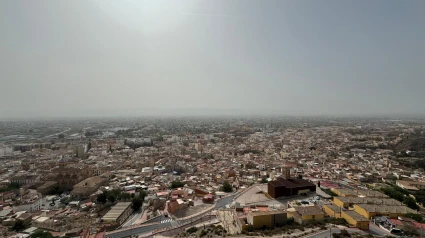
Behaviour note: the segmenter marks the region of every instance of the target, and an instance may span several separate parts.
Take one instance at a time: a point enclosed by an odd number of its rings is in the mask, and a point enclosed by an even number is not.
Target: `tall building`
[[[289,167],[286,167],[282,168],[282,173],[285,179],[290,179],[291,177],[290,173],[291,173],[290,169]]]

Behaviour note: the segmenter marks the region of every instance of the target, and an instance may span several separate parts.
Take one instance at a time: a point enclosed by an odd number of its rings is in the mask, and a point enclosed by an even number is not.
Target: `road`
[[[383,236],[387,236],[392,235],[392,234],[380,228],[372,222],[369,225],[369,229],[372,234],[374,235]]]
[[[178,222],[176,221],[165,223],[154,224],[145,226],[137,227],[132,228],[124,230],[117,230],[105,236],[107,238],[120,238],[129,237],[134,235],[138,235],[151,232],[155,230],[166,228],[177,225],[178,224],[182,224],[200,218],[210,212],[211,211],[207,211],[200,214],[190,218],[179,220]],[[217,200],[214,209],[218,209],[226,205],[231,203],[236,194],[232,194],[234,195],[228,197]]]
[[[123,227],[127,227],[133,225],[143,214],[143,210],[141,210],[136,212],[131,215],[130,219],[129,219],[121,226]]]
[[[57,136],[60,134],[63,134],[71,130],[71,128],[69,128],[61,132],[46,136],[41,139],[44,139]]]

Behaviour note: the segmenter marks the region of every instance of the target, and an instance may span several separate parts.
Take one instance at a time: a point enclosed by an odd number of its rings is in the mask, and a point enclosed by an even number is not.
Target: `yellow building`
[[[369,228],[369,223],[370,221],[356,212],[354,211],[342,211],[341,213],[341,217],[345,219],[347,222],[350,225],[363,230],[368,230]]]
[[[354,211],[358,213],[368,219],[371,219],[372,217],[379,216],[387,216],[390,218],[397,218],[398,216],[402,216],[411,213],[417,214],[418,212],[405,206],[401,206],[381,205],[359,204],[355,204],[354,207]]]
[[[330,217],[339,218],[341,217],[341,208],[334,204],[327,204],[323,206],[323,210],[326,214],[330,216]]]
[[[341,189],[333,188],[330,190],[339,196],[346,197],[358,197],[358,194],[354,191],[350,189]]]
[[[338,206],[338,207],[342,207],[346,208],[353,207],[354,204],[365,204],[384,205],[399,206],[403,206],[402,202],[400,202],[394,199],[388,198],[384,198],[354,197],[334,197],[333,200],[334,204]]]
[[[301,207],[295,207],[292,212],[288,213],[288,217],[293,217],[295,221],[299,223],[299,224],[303,224],[307,223],[311,221],[319,221],[324,220],[325,216],[325,212],[322,211],[319,207],[315,206],[309,206],[303,207],[299,206]]]
[[[284,211],[274,211],[256,212],[252,212],[252,211],[247,214],[247,220],[248,224],[252,225],[255,229],[262,228],[273,228],[277,226],[284,226],[287,220],[287,213]]]
[[[372,190],[357,190],[357,194],[360,196],[371,198],[388,198],[388,196],[378,191]]]

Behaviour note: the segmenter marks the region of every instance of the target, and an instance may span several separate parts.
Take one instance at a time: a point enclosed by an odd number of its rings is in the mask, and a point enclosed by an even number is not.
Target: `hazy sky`
[[[425,0],[365,0],[347,1],[257,0],[253,1],[221,0],[197,1],[173,0],[167,1],[113,0],[33,0],[0,0],[0,117],[31,116],[142,115],[145,108],[178,109],[239,109],[244,111],[315,114],[334,114],[425,113]]]

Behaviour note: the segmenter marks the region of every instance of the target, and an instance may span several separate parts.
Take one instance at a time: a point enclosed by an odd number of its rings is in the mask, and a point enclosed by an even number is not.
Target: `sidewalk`
[[[213,220],[202,223],[196,224],[195,227],[200,227],[207,226],[213,224],[220,223],[220,221],[216,218],[214,219]]]
[[[139,224],[144,222],[147,221],[148,210],[146,209],[145,209],[142,216],[137,220],[133,223],[135,224]]]

